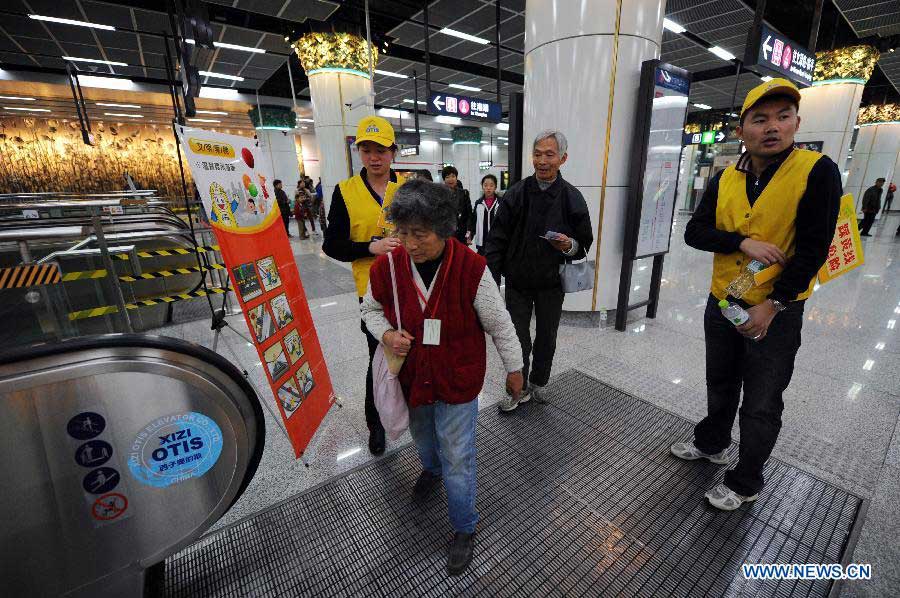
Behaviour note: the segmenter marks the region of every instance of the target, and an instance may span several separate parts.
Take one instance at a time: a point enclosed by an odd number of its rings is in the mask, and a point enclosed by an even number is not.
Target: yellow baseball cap
[[[763,83],[752,89],[747,95],[743,104],[740,116],[742,119],[744,114],[764,97],[779,94],[787,95],[795,99],[798,105],[801,99],[801,95],[797,87],[789,80],[782,78],[774,78],[769,81]]]
[[[392,147],[395,143],[395,134],[391,125],[386,119],[375,116],[368,116],[359,121],[355,140],[356,146],[365,141],[372,141],[384,147]]]

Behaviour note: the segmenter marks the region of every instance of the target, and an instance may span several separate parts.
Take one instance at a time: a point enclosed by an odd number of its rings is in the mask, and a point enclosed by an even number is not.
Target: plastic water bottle
[[[739,326],[747,322],[750,318],[749,314],[739,305],[730,303],[726,300],[722,299],[718,304],[724,317],[734,324],[735,326]]]

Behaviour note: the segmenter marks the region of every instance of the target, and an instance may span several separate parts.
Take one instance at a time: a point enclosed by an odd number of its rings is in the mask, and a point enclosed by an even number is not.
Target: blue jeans
[[[476,399],[467,403],[459,404],[436,403],[410,409],[409,416],[410,431],[417,448],[424,470],[434,475],[442,476],[448,499],[448,508],[451,525],[456,532],[473,533],[479,517],[475,508],[476,492],[476,456],[475,439],[478,403]]]

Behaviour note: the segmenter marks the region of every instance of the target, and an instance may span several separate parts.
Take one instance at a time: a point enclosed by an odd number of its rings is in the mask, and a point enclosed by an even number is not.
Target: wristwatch
[[[785,310],[787,306],[775,299],[770,299],[773,305],[776,312],[777,313],[779,313]]]

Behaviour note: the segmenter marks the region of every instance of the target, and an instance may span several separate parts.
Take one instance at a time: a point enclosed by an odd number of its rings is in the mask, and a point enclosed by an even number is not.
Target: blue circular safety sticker
[[[207,416],[196,412],[163,416],[146,426],[137,436],[131,446],[128,465],[133,476],[141,483],[160,488],[179,483],[188,479],[201,477],[215,465],[222,451],[222,433],[217,423]]]

